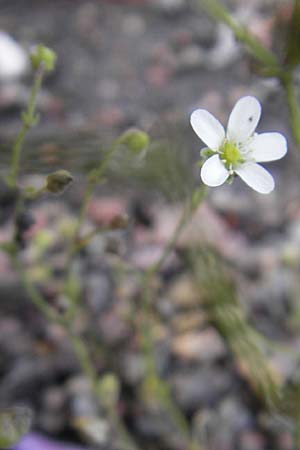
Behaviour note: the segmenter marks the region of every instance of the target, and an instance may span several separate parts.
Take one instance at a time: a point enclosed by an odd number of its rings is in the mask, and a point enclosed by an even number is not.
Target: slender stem
[[[298,147],[300,146],[300,112],[299,99],[295,89],[295,85],[294,85],[292,76],[290,73],[280,79],[285,90],[288,106],[289,107],[290,121],[292,131],[295,142]]]
[[[192,213],[190,203],[187,203],[184,208],[183,212],[171,237],[167,243],[164,249],[162,254],[157,262],[150,268],[150,272],[157,273],[165,263],[170,254],[173,250],[182,232],[190,218]]]
[[[193,197],[188,199],[173,233],[165,246],[161,256],[158,261],[143,274],[141,282],[141,286],[143,291],[142,300],[142,311],[143,317],[141,329],[143,340],[143,349],[147,364],[147,370],[148,376],[153,377],[156,381],[160,395],[158,395],[160,401],[165,409],[172,418],[187,440],[189,450],[199,450],[200,446],[195,442],[190,433],[189,426],[184,416],[173,400],[169,387],[157,374],[154,356],[154,343],[151,328],[152,322],[151,318],[153,313],[152,308],[152,284],[153,280],[159,271],[174,248],[181,234],[202,200],[207,189],[202,188],[201,195],[197,195],[197,203],[193,202]]]
[[[72,276],[72,261],[75,255],[81,248],[80,243],[78,246],[78,242],[80,235],[80,231],[86,217],[88,206],[94,192],[95,187],[97,183],[101,182],[111,158],[119,147],[120,143],[119,139],[116,139],[100,163],[99,166],[92,170],[88,176],[88,182],[86,186],[78,217],[68,251],[67,253],[66,262],[67,273],[65,281],[65,289],[67,292],[67,287],[70,283]],[[70,298],[71,302],[71,306],[68,314],[71,316],[76,312],[76,305],[78,300],[77,295]]]
[[[103,404],[101,397],[99,393],[98,384],[98,377],[97,373],[93,364],[87,347],[83,340],[77,335],[73,333],[70,326],[68,330],[68,335],[73,348],[73,350],[82,369],[86,376],[90,381],[92,389],[96,397],[101,405],[104,406],[105,402]],[[106,413],[109,418],[111,422],[118,432],[126,449],[134,450],[138,450],[138,448],[127,430],[120,419],[119,415],[116,413],[114,404],[110,407],[105,407]]]
[[[71,247],[71,255],[73,256],[77,246],[76,242],[80,232],[81,227],[85,219],[87,211],[87,208],[93,194],[96,184],[100,182],[103,176],[112,157],[118,148],[120,144],[118,138],[107,152],[101,162],[97,168],[92,170],[89,175],[89,180],[86,187],[84,194],[83,199],[80,210],[78,219],[75,226],[74,235],[73,241]]]
[[[94,393],[101,405],[103,403],[99,395],[98,384],[98,376],[92,361],[87,347],[82,338],[73,332],[71,322],[66,321],[65,318],[59,316],[47,303],[43,297],[34,286],[28,277],[17,257],[17,255],[13,255],[12,258],[14,265],[20,277],[22,283],[34,305],[43,313],[48,320],[57,323],[63,327],[67,334],[75,355],[83,372],[89,380]],[[106,410],[108,416],[118,432],[127,449],[134,450],[138,450],[138,448],[120,419],[113,407]]]
[[[17,136],[12,149],[12,157],[10,171],[7,182],[13,187],[16,186],[20,163],[21,154],[25,138],[27,134],[31,127],[35,125],[37,120],[36,116],[36,112],[37,96],[42,84],[44,73],[44,66],[42,65],[36,70],[34,81],[31,92],[30,97],[26,111],[22,115],[22,126]]]
[[[93,365],[87,348],[82,339],[78,335],[73,333],[70,326],[68,328],[68,336],[70,341],[72,345],[73,350],[78,360],[83,371],[91,383],[93,390],[96,390],[98,377],[95,369]]]
[[[232,17],[229,11],[217,0],[197,0],[198,2],[207,12],[210,15],[216,20],[224,23],[231,29],[238,40],[244,43],[251,54],[265,66],[270,67],[274,69],[279,69],[278,63],[277,59],[273,53],[263,46],[259,40],[245,27],[237,23]]]
[[[297,413],[295,418],[295,422],[293,428],[293,434],[294,448],[297,450],[300,448],[300,417],[299,413]]]
[[[94,237],[98,234],[102,233],[106,231],[110,231],[112,229],[108,226],[103,226],[101,227],[97,227],[89,232],[83,236],[80,236],[79,240],[78,240],[74,249],[77,253],[79,251],[87,245],[92,239]]]
[[[23,286],[33,303],[45,316],[49,320],[59,324],[65,327],[65,322],[63,317],[56,313],[39,292],[30,280],[25,271],[16,254],[15,253],[11,255],[13,265],[17,272],[20,277],[20,280]]]

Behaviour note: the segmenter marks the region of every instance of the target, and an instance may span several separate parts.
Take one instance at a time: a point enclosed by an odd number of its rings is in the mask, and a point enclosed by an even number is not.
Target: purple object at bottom
[[[86,447],[82,447],[71,444],[65,444],[58,441],[52,440],[41,435],[36,433],[30,433],[23,437],[22,439],[12,450],[91,450]]]

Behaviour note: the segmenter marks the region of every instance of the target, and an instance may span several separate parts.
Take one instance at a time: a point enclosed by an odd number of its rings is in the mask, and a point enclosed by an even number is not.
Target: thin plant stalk
[[[275,55],[265,47],[261,43],[246,27],[239,24],[233,18],[228,10],[224,7],[220,1],[216,0],[197,0],[198,4],[204,8],[209,15],[217,21],[226,24],[232,31],[237,39],[244,44],[246,48],[259,62],[266,76],[276,77],[282,85],[285,91],[289,111],[291,128],[296,145],[300,149],[300,110],[299,97],[294,83],[292,71],[286,72],[286,68],[281,65]],[[294,0],[294,9],[299,8],[300,0]]]
[[[289,72],[289,74],[281,79],[282,85],[284,89],[286,94],[286,98],[289,110],[291,127],[293,135],[295,142],[298,147],[300,146],[300,112],[299,97],[297,94],[293,80],[292,76]]]
[[[208,14],[216,20],[225,24],[231,29],[237,39],[245,44],[250,53],[259,61],[265,66],[278,70],[279,68],[277,59],[273,53],[263,46],[259,40],[245,27],[237,23],[233,18],[228,10],[224,7],[222,3],[217,0],[198,0],[198,4],[204,8]]]
[[[187,200],[175,229],[164,248],[161,256],[158,261],[143,274],[141,283],[141,287],[143,292],[142,297],[142,313],[143,317],[141,330],[143,341],[143,348],[147,366],[147,375],[155,380],[158,390],[158,399],[170,416],[174,421],[185,437],[188,443],[188,450],[200,450],[200,445],[195,441],[191,435],[188,423],[178,407],[174,402],[168,385],[161,379],[157,373],[154,356],[155,352],[152,331],[152,322],[151,318],[153,313],[152,306],[152,285],[155,278],[177,243],[185,227],[189,222],[203,199],[206,192],[206,190],[203,186],[201,190],[197,192],[197,199],[195,203],[192,196]]]
[[[81,369],[89,381],[92,389],[101,406],[103,406],[102,403],[98,388],[98,376],[92,361],[86,344],[82,338],[73,331],[71,322],[67,321],[63,316],[61,316],[52,309],[44,298],[35,287],[27,275],[22,266],[18,261],[17,257],[13,257],[16,269],[22,283],[26,291],[33,303],[49,321],[61,325],[67,335],[68,339],[71,344],[74,353]],[[106,408],[106,412],[111,421],[111,422],[118,432],[127,449],[134,450],[138,450],[137,446],[126,429],[116,411],[112,408]]]
[[[92,389],[95,395],[102,407],[105,407],[105,411],[111,422],[118,432],[126,449],[134,450],[138,450],[138,448],[120,419],[119,415],[116,412],[114,406],[108,407],[110,406],[105,406],[105,402],[102,402],[101,396],[99,395],[98,382],[98,376],[90,357],[88,349],[86,345],[82,339],[77,335],[72,332],[72,330],[69,330],[68,335],[73,348],[73,350],[82,369],[88,380],[90,381]]]
[[[45,71],[42,63],[36,71],[28,105],[26,111],[21,115],[22,121],[22,125],[20,130],[13,145],[12,152],[12,157],[10,171],[7,181],[10,186],[15,187],[17,183],[17,179],[19,172],[21,155],[25,139],[30,128],[36,125],[38,118],[36,114],[37,97],[40,90],[44,75]]]
[[[72,269],[73,268],[72,261],[75,255],[79,252],[82,247],[78,242],[80,242],[80,231],[87,214],[87,209],[97,184],[103,182],[103,178],[106,170],[112,158],[120,145],[120,140],[116,139],[98,166],[89,173],[88,180],[84,193],[78,217],[76,221],[72,238],[68,250],[66,260],[66,265],[67,273],[65,283],[65,290],[68,291],[68,287],[72,281],[73,274]],[[70,299],[71,303],[69,311],[68,312],[72,317],[76,311],[76,306],[78,302],[78,295],[73,292]],[[96,233],[92,233],[91,237],[95,234],[99,233],[102,230],[98,229]]]

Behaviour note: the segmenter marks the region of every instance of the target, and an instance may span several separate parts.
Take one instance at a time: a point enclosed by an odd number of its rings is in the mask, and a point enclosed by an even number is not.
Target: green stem
[[[98,376],[89,354],[88,348],[80,336],[79,336],[72,331],[72,324],[61,317],[49,306],[43,297],[34,286],[28,277],[17,257],[17,254],[12,256],[13,263],[20,277],[22,284],[33,303],[43,314],[48,320],[57,323],[63,327],[67,334],[75,355],[83,372],[91,384],[92,389],[100,404],[102,404],[98,389]],[[118,432],[127,449],[134,450],[138,450],[138,449],[116,412],[115,412],[113,408],[105,410],[112,423]]]
[[[143,338],[143,349],[147,365],[147,374],[155,380],[158,387],[159,394],[158,398],[165,409],[172,418],[187,440],[189,450],[199,450],[200,446],[195,442],[191,435],[188,424],[183,414],[174,402],[168,385],[161,379],[157,373],[154,357],[155,348],[151,329],[152,322],[151,317],[153,313],[151,297],[152,289],[152,282],[176,245],[181,234],[200,204],[204,197],[206,189],[202,188],[199,196],[198,192],[196,203],[193,199],[193,196],[187,201],[180,218],[174,231],[170,238],[166,244],[160,258],[154,265],[150,267],[142,277],[141,285],[143,293],[142,298],[142,313],[143,317],[141,329],[141,333]]]
[[[247,28],[237,23],[232,17],[229,11],[217,0],[198,0],[198,2],[206,11],[206,12],[216,20],[225,24],[232,30],[236,38],[240,41],[244,43],[251,54],[259,61],[265,66],[275,69],[279,69],[277,59],[273,53],[264,47],[256,37],[247,30]]]
[[[164,249],[162,254],[157,262],[150,268],[150,272],[157,273],[162,267],[173,250],[182,232],[190,218],[192,213],[191,207],[190,203],[187,203],[184,208],[183,212],[171,237],[167,243]]]
[[[87,208],[93,194],[96,184],[102,181],[103,176],[107,168],[112,157],[121,144],[117,138],[109,150],[108,150],[103,159],[97,168],[92,170],[88,176],[89,180],[84,193],[83,199],[80,210],[78,219],[75,227],[74,236],[72,244],[72,251],[72,257],[76,248],[76,241],[79,235],[81,227],[85,219],[87,211]]]
[[[13,265],[20,278],[20,280],[25,290],[35,306],[40,310],[42,314],[44,314],[47,319],[51,321],[59,324],[65,327],[65,322],[63,317],[62,317],[48,305],[47,301],[43,297],[30,280],[27,275],[24,269],[22,264],[19,260],[17,254],[14,252],[11,257]]]
[[[100,163],[99,166],[92,170],[88,176],[88,182],[83,197],[78,217],[68,251],[66,261],[67,274],[65,284],[65,289],[67,292],[67,287],[70,283],[72,276],[72,260],[81,247],[78,244],[78,240],[80,236],[80,231],[87,214],[87,209],[95,189],[95,186],[102,181],[103,177],[111,159],[116,151],[118,150],[120,143],[120,139],[116,139]],[[78,299],[77,296],[70,299],[71,301],[71,306],[69,312],[71,317],[75,312]]]
[[[297,450],[300,448],[300,415],[298,411],[297,413],[294,422],[293,430],[293,434],[294,448]]]
[[[91,384],[92,389],[97,393],[97,389],[98,377],[97,373],[93,365],[87,348],[82,339],[76,334],[75,335],[69,325],[68,330],[68,336],[72,345],[73,350],[80,364],[82,370],[86,376],[89,380]]]
[[[299,98],[296,92],[291,72],[286,75],[286,76],[281,78],[281,81],[286,94],[287,101],[289,110],[291,127],[293,135],[295,142],[298,147],[300,146],[300,115]]]
[[[15,187],[17,182],[17,178],[19,173],[20,159],[23,146],[26,136],[31,127],[35,125],[37,121],[36,112],[37,96],[42,84],[44,73],[44,66],[42,65],[36,70],[34,81],[31,92],[30,97],[26,111],[22,115],[22,126],[17,136],[12,149],[12,157],[10,171],[7,181],[11,187]]]
[[[69,326],[68,331],[68,335],[73,348],[75,354],[83,372],[89,380],[94,394],[99,401],[99,404],[104,407],[105,402],[103,402],[99,393],[98,384],[98,376],[93,364],[87,347],[83,340],[77,335],[73,333]],[[119,415],[115,412],[115,408],[113,405],[110,407],[105,407],[106,413],[110,421],[117,431],[122,441],[122,445],[125,445],[124,449],[134,450],[138,450],[138,448],[125,427],[120,419]]]

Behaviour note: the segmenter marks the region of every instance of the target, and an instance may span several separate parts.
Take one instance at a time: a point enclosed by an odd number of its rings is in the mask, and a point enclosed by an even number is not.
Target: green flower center
[[[236,167],[241,164],[244,160],[239,150],[235,144],[231,142],[225,141],[223,145],[220,150],[221,154],[220,155],[221,159],[224,161],[226,168],[230,170],[231,169]]]

